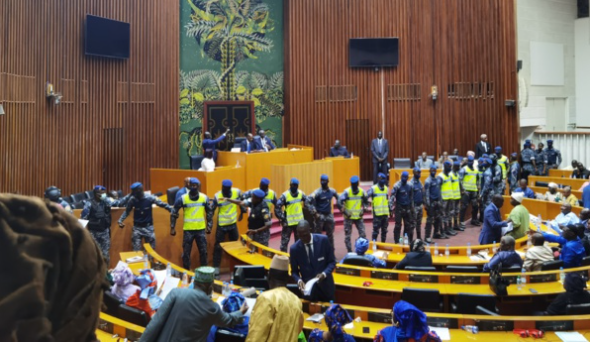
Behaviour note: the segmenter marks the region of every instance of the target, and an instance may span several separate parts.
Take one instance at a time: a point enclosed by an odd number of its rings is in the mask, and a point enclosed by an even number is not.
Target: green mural
[[[181,0],[180,75],[180,135],[180,168],[189,168],[190,164],[189,156],[201,153],[201,131],[203,116],[203,102],[218,100],[250,100],[255,102],[256,127],[266,130],[269,137],[278,145],[282,145],[282,116],[284,111],[283,42],[283,0]]]

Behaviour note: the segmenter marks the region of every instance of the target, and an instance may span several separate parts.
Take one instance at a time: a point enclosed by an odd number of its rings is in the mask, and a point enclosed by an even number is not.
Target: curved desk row
[[[492,316],[434,313],[427,313],[429,326],[449,328],[451,341],[519,341],[521,338],[511,332],[512,329],[529,329],[533,328],[545,330],[546,334],[542,341],[560,341],[553,331],[579,331],[590,341],[590,315],[574,316],[533,317],[527,316]],[[361,318],[360,322],[353,322],[352,327],[345,331],[359,340],[371,340],[378,331],[391,324],[391,308],[371,308],[344,304],[339,301],[354,319]],[[138,339],[145,328],[128,323],[101,312],[99,327],[97,335],[101,341],[120,341],[124,338],[133,341]],[[323,313],[329,307],[329,303],[313,303],[303,300],[303,309],[306,318],[316,313]],[[170,262],[159,255],[148,244],[144,247],[153,266],[165,267]],[[315,328],[327,329],[324,320],[318,324],[308,321],[304,325],[304,329],[307,333]],[[472,334],[459,329],[464,325],[477,325],[480,329],[480,334]],[[181,275],[185,273],[192,276],[193,273],[171,263],[172,270],[174,275]],[[218,298],[221,291],[222,282],[216,280],[214,298]]]
[[[486,295],[493,294],[489,286],[489,273],[460,273],[413,271],[369,268],[337,264],[334,274],[336,289],[336,300],[341,303],[374,307],[392,304],[400,299],[403,288],[437,289],[444,299],[445,305],[445,310],[449,310],[450,299],[460,293],[465,293]],[[508,296],[502,297],[501,301],[504,306],[503,312],[508,314],[514,311],[518,312],[518,308],[528,308],[534,302],[544,306],[557,294],[564,292],[562,284],[559,280],[560,271],[547,271],[543,272],[529,272],[525,274],[527,289],[519,290],[514,282],[521,273],[505,273],[504,276],[513,283],[508,288]],[[237,264],[261,265],[268,269],[272,258],[275,254],[289,255],[264,246],[243,235],[240,241],[222,243],[222,247],[231,258],[232,268]],[[581,272],[587,276],[590,266],[564,270],[565,273],[572,272]],[[537,293],[530,293],[529,288],[535,289]]]

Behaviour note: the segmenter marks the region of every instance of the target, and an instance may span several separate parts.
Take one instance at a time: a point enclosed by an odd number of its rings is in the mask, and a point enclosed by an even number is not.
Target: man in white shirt
[[[199,171],[211,172],[215,170],[215,166],[216,166],[215,162],[213,159],[213,151],[207,150],[205,153],[205,157],[202,161],[200,170]]]
[[[559,233],[561,233],[560,227],[563,226],[574,225],[580,223],[580,220],[576,214],[572,212],[572,207],[570,203],[564,202],[561,207],[561,212],[550,224],[551,228],[555,230]]]
[[[531,241],[533,246],[528,249],[525,254],[525,258],[523,268],[528,271],[540,271],[543,263],[554,260],[553,252],[550,247],[546,246],[544,236],[540,233],[536,233],[531,236]]]
[[[477,143],[475,153],[476,151],[476,155],[475,157],[476,159],[480,158],[483,154],[488,154],[488,155],[492,153],[491,146],[492,145],[488,143],[488,138],[486,134],[482,134],[479,139],[481,139],[479,143]]]

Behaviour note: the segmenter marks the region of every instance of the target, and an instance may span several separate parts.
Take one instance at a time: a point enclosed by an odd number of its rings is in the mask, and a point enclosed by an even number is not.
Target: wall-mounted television
[[[130,55],[130,24],[128,23],[91,15],[87,15],[85,25],[85,54],[87,55],[120,59],[128,59]]]
[[[397,67],[399,60],[399,38],[353,38],[349,40],[349,67],[369,67],[373,68],[380,67]]]

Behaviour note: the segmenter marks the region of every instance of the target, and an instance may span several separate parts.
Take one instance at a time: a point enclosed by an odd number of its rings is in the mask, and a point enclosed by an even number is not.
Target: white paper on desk
[[[502,227],[502,236],[503,236],[512,231],[513,231],[513,225],[512,223],[508,223],[506,227]]]
[[[249,307],[247,312],[244,316],[250,317],[251,315],[251,313],[256,303],[256,299],[252,298],[245,298],[245,300],[248,306]],[[224,296],[220,296],[217,300],[218,305],[222,308],[223,308],[223,305],[222,304],[226,297]]]
[[[178,288],[180,282],[180,278],[170,276],[165,278],[164,285],[161,292],[160,297],[163,301],[171,291],[172,289],[177,288]]]
[[[577,332],[555,332],[556,335],[564,342],[588,342],[588,341],[581,333]]]
[[[157,281],[157,286],[156,291],[158,291],[160,289],[166,278],[166,270],[153,270],[153,273]]]
[[[89,222],[89,220],[78,219],[79,222],[84,229]]]
[[[310,322],[320,323],[323,318],[324,320],[324,315],[320,313],[317,313],[307,318],[306,321],[312,321]]]
[[[144,257],[140,256],[136,256],[126,259],[126,263],[130,264],[131,263],[136,263],[144,261]]]
[[[448,328],[436,327],[429,327],[431,331],[437,332],[436,333],[442,341],[449,341],[451,340],[450,333]]]
[[[310,280],[305,284],[304,292],[304,296],[311,296],[311,293],[314,286],[317,283],[319,279],[318,278],[314,278]]]

